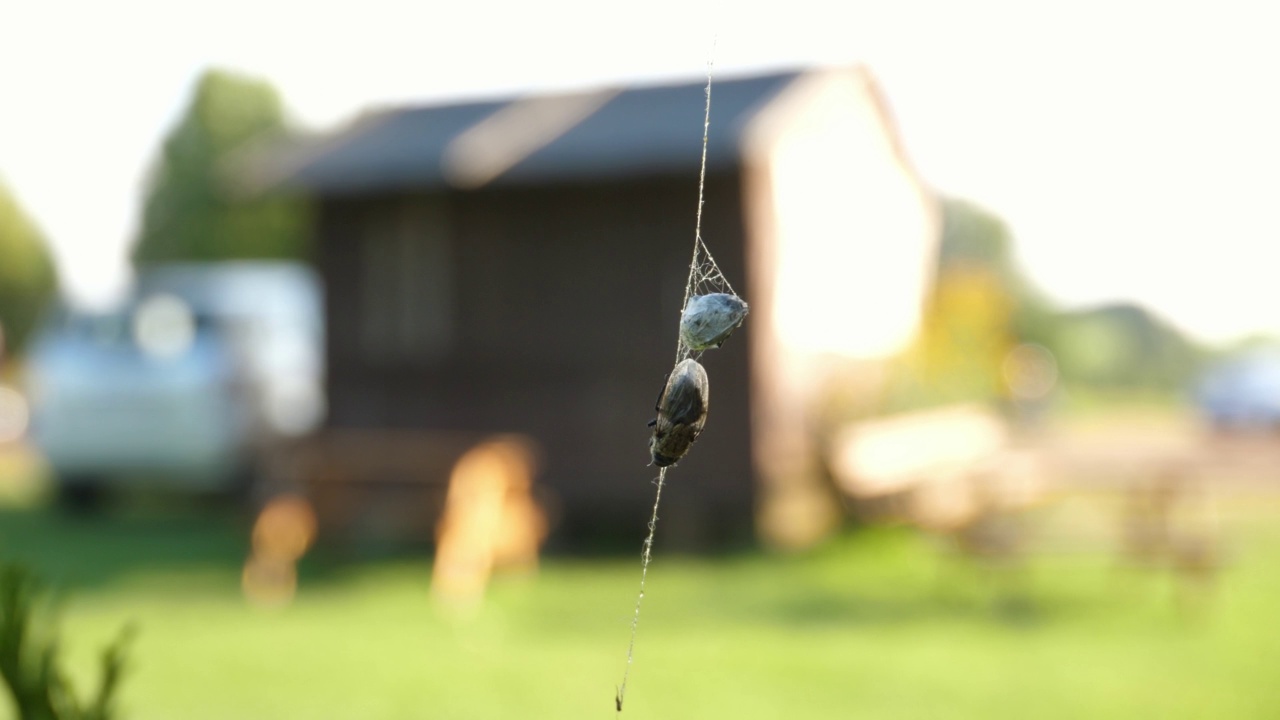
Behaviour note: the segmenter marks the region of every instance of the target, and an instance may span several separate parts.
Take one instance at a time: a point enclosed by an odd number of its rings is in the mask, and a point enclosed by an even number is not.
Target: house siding
[[[647,423],[666,372],[670,369],[694,228],[698,179],[692,174],[595,183],[483,189],[471,192],[387,195],[322,201],[317,260],[328,287],[329,426],[344,429],[414,429],[445,432],[522,433],[534,438],[542,450],[541,483],[552,492],[560,516],[558,537],[574,548],[582,540],[616,534],[633,540],[651,506],[656,468],[647,467]],[[712,397],[709,426],[694,450],[673,473],[663,531],[672,543],[694,546],[750,535],[755,487],[749,443],[749,322],[727,345],[703,357],[711,379]],[[415,205],[443,209],[444,227],[421,232],[444,232],[447,251],[422,256],[447,259],[453,267],[430,278],[449,277],[448,348],[373,354],[367,346],[374,275],[364,272],[372,230],[389,214],[413,218]],[[722,268],[750,301],[744,273],[744,230],[739,173],[722,171],[708,178],[702,233]]]

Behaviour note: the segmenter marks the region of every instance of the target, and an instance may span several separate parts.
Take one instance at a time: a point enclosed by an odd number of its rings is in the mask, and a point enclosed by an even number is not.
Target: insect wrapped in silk
[[[690,298],[682,314],[680,325],[680,338],[691,350],[698,351],[720,347],[736,328],[740,326],[748,313],[748,305],[737,295],[725,293],[710,293]]]

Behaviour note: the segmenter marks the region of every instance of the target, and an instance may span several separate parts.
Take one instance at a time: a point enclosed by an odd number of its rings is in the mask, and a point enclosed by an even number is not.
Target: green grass
[[[944,558],[928,540],[899,529],[856,532],[804,557],[751,555],[706,560],[656,553],[643,610],[624,718],[736,718],[1247,718],[1280,717],[1280,531],[1259,520],[1238,539],[1230,566],[1207,613],[1193,621],[1177,613],[1167,577],[1116,573],[1111,558],[1096,552],[1038,558],[1027,575],[1031,607],[1019,612],[997,612],[993,591],[972,568]],[[140,626],[121,698],[125,716],[137,719],[514,718],[611,718],[614,688],[622,673],[639,568],[638,559],[549,559],[536,579],[497,581],[483,610],[470,621],[450,621],[428,602],[430,567],[424,558],[348,564],[321,553],[306,559],[298,600],[276,612],[247,607],[238,591],[239,566],[247,547],[244,523],[213,515],[77,521],[31,509],[0,514],[0,557],[24,559],[67,591],[63,633],[75,670],[87,679],[97,651],[129,620]]]

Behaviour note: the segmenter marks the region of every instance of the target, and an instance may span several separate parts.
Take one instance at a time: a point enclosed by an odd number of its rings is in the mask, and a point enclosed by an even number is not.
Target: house
[[[634,541],[650,513],[656,468],[648,467],[647,422],[672,361],[694,230],[703,134],[704,82],[688,82],[394,109],[367,114],[345,130],[257,165],[255,183],[312,196],[316,202],[315,261],[327,286],[328,428],[475,434],[515,433],[534,439],[543,459],[538,482],[557,498],[557,536],[569,543],[610,534]],[[821,485],[812,411],[830,361],[881,361],[911,341],[932,273],[939,229],[934,199],[905,158],[877,83],[865,68],[849,66],[717,79],[712,88],[702,235],[721,268],[752,308],[745,325],[722,348],[703,355],[713,395],[707,430],[669,478],[662,514],[664,540],[697,546],[762,533],[765,539],[795,546],[819,534],[833,515]]]

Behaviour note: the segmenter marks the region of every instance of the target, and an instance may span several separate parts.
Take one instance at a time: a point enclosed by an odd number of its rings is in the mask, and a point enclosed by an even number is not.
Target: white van
[[[28,393],[32,407],[32,437],[54,470],[61,496],[75,505],[93,502],[107,486],[125,483],[156,483],[199,491],[218,492],[240,490],[253,476],[261,450],[282,439],[307,434],[321,422],[324,414],[322,297],[318,280],[306,266],[278,261],[155,266],[142,272],[128,300],[111,312],[92,314],[64,307],[54,312],[39,332],[28,358]]]

